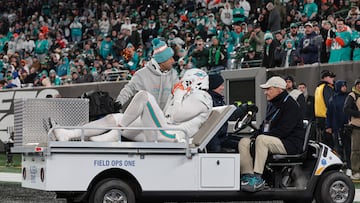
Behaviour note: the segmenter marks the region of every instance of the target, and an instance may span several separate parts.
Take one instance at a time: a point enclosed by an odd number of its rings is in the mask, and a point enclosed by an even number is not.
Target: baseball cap
[[[332,72],[328,70],[324,70],[322,71],[321,72],[321,79],[322,79],[329,76],[329,77],[334,78],[337,76]]]
[[[274,76],[272,77],[264,84],[260,85],[261,88],[266,89],[270,88],[271,87],[275,87],[283,89],[286,89],[286,83],[284,79],[278,76]]]
[[[308,26],[313,27],[313,24],[311,22],[307,22],[304,27]]]
[[[290,26],[290,28],[294,28],[293,27],[297,28],[299,26],[295,23],[291,23]]]

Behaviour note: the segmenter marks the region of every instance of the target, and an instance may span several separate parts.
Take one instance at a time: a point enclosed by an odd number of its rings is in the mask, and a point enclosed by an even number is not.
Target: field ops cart
[[[242,192],[240,186],[240,153],[206,153],[206,145],[235,110],[234,106],[215,107],[210,116],[193,138],[191,143],[187,136],[186,142],[172,143],[138,142],[123,141],[115,142],[91,142],[84,139],[62,142],[53,140],[44,129],[43,120],[51,117],[58,121],[60,125],[75,128],[88,120],[88,101],[83,99],[23,99],[15,101],[15,142],[13,152],[22,153],[22,187],[56,192],[59,197],[65,198],[70,201],[78,201],[95,203],[102,202],[130,202],[197,201],[230,201],[253,200],[283,200],[287,202],[313,202],[333,203],[337,202],[350,203],[354,200],[354,186],[350,179],[341,172],[343,164],[338,156],[326,145],[309,141],[304,146],[304,152],[299,155],[273,155],[267,164],[264,175],[267,185],[264,190],[256,193],[250,193]],[[250,113],[234,127],[238,128],[247,124],[253,114]],[[307,128],[307,139],[311,130],[311,123]]]

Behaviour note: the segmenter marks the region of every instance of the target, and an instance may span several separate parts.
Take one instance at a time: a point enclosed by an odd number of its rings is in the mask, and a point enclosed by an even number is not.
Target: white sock
[[[120,140],[121,132],[118,130],[112,130],[108,132],[97,136],[94,136],[90,137],[91,142],[92,141],[99,142],[116,142]]]
[[[71,139],[75,138],[79,138],[81,135],[81,130],[79,129],[54,129],[54,131],[53,131],[55,136],[58,141],[69,141]]]
[[[84,130],[78,129],[63,129],[59,128],[54,130],[54,134],[57,140],[60,141],[68,141],[68,140],[81,137],[82,133],[84,134],[84,137],[88,137],[95,136],[99,135],[107,131],[106,127],[114,127],[116,126],[116,122],[113,116],[113,115],[110,114],[98,120],[93,121],[83,125],[83,127],[87,127],[91,129],[85,129]],[[90,128],[92,127],[102,127],[106,129],[92,129]]]

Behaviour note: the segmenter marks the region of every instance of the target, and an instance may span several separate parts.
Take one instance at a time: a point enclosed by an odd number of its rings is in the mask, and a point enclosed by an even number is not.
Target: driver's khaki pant
[[[252,174],[254,173],[263,174],[264,167],[268,156],[269,152],[273,154],[287,154],[286,150],[284,146],[279,138],[272,136],[264,135],[260,135],[256,137],[255,146],[255,163],[250,153],[250,138],[242,138],[240,141],[238,146],[240,155],[240,170],[241,174]]]

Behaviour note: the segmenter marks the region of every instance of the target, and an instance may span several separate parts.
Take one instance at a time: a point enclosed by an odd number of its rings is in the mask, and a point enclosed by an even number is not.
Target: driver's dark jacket
[[[264,121],[260,128],[260,133],[265,135],[269,135],[277,137],[281,140],[288,154],[297,154],[302,153],[302,149],[304,141],[305,130],[303,126],[303,116],[298,104],[296,102],[285,90],[281,94],[269,101],[267,108],[266,116]],[[267,122],[270,121],[270,127],[268,132],[263,132],[265,122]]]

